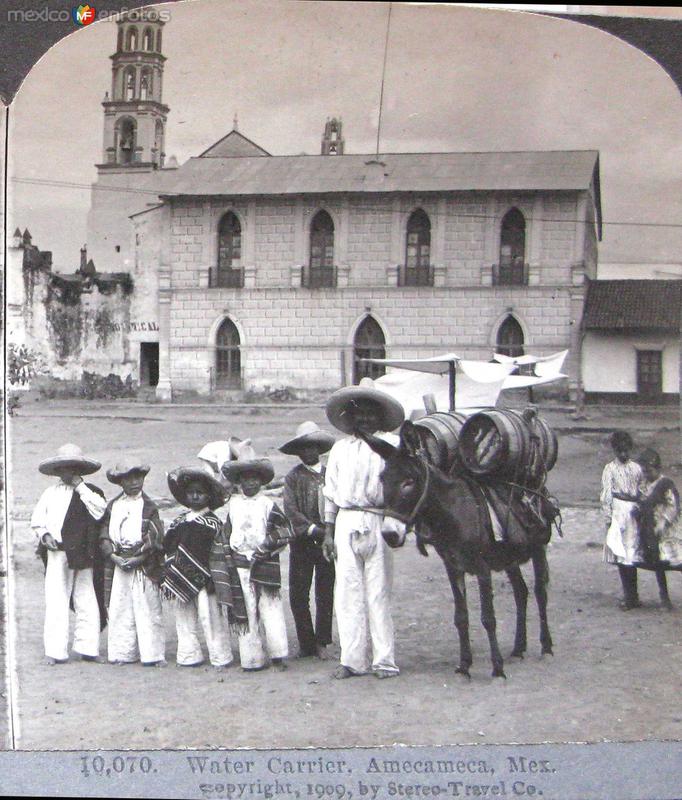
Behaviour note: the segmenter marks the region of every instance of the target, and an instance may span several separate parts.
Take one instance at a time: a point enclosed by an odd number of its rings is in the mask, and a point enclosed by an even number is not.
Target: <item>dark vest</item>
[[[74,490],[73,495],[65,516],[61,531],[63,548],[67,558],[68,566],[72,569],[85,569],[93,566],[94,558],[97,548],[99,528],[99,522],[92,518],[78,493]],[[87,487],[100,496],[104,497],[103,492],[96,486],[86,483]]]

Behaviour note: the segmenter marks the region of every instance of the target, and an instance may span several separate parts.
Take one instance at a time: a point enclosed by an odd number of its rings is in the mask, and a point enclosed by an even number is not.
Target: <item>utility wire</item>
[[[382,118],[383,106],[384,89],[386,69],[389,38],[392,8],[392,3],[389,2],[387,22],[384,50],[379,106],[379,114],[377,130],[376,151],[376,157],[378,161],[380,147],[380,139]]]
[[[43,179],[23,178],[12,178],[12,182],[21,184],[72,189],[92,189],[99,192],[120,192],[132,194],[148,195],[158,199],[160,195],[172,195],[173,192],[160,189],[143,189],[109,186]],[[653,228],[682,228],[682,223],[650,222],[640,222],[617,220],[602,220],[602,226],[646,227]],[[481,213],[468,213],[457,211],[450,213],[445,213],[437,211],[429,211],[428,217],[440,217],[485,220],[498,220],[499,216]],[[587,220],[545,217],[533,217],[533,221],[574,224],[578,223],[593,224]],[[391,213],[394,209],[389,206],[381,206],[373,205],[372,208],[383,213]],[[420,194],[419,190],[414,190],[413,193]]]

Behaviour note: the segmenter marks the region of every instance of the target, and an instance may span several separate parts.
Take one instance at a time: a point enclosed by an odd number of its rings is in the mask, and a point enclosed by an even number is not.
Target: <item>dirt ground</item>
[[[31,509],[49,480],[37,472],[35,465],[66,441],[74,441],[109,467],[123,449],[152,463],[145,489],[163,504],[162,516],[169,522],[176,513],[165,482],[166,470],[192,461],[203,443],[233,435],[252,437],[258,450],[272,458],[279,476],[295,463],[275,451],[305,417],[324,422],[320,408],[240,409],[65,402],[27,405],[11,422],[9,482],[12,492],[14,596],[11,614],[17,653],[15,679],[17,745],[24,749],[329,746],[393,744],[515,743],[682,738],[682,701],[678,687],[682,666],[682,575],[669,576],[675,611],[659,610],[654,576],[646,572],[639,578],[644,608],[626,613],[617,608],[620,594],[617,572],[601,562],[603,524],[596,506],[601,469],[609,456],[607,428],[615,424],[631,429],[639,446],[657,445],[667,466],[679,460],[679,437],[674,410],[663,415],[618,413],[614,419],[593,412],[591,421],[576,423],[559,410],[547,414],[560,433],[560,457],[549,484],[564,506],[564,537],[552,540],[548,554],[551,572],[550,617],[556,655],[540,658],[535,605],[529,602],[529,651],[525,659],[506,662],[507,680],[492,679],[487,641],[479,620],[477,593],[472,580],[469,592],[474,663],[471,682],[454,674],[457,652],[452,599],[442,564],[435,554],[423,559],[412,543],[394,554],[396,652],[401,674],[398,679],[380,682],[370,676],[344,681],[330,680],[335,661],[291,660],[289,672],[244,674],[237,666],[222,674],[210,670],[177,668],[174,663],[175,640],[172,615],[167,613],[169,667],[161,670],[77,663],[52,668],[42,665],[42,567],[35,557],[29,522]],[[499,637],[504,652],[510,652],[513,636],[513,598],[504,577],[497,575],[495,585]],[[115,491],[102,472],[93,477],[111,498]],[[290,650],[297,651],[293,623],[288,612]],[[679,467],[667,470],[680,484]],[[287,556],[282,557],[286,592]]]

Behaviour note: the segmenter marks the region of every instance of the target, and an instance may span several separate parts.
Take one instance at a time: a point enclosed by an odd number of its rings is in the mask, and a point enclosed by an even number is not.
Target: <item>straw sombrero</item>
[[[323,430],[313,421],[305,421],[299,425],[296,431],[296,436],[288,441],[279,448],[280,452],[289,455],[297,455],[300,451],[302,447],[313,445],[317,447],[320,453],[325,453],[333,446],[335,439],[333,435]]]
[[[203,446],[197,457],[208,463],[213,467],[215,471],[219,472],[223,464],[228,461],[236,459],[241,448],[245,445],[250,444],[250,439],[242,440],[232,435],[229,440],[225,440],[210,442]]]
[[[266,458],[257,458],[254,449],[250,446],[243,446],[240,451],[237,460],[227,462],[223,464],[222,471],[226,478],[233,483],[239,483],[244,473],[251,472],[256,473],[264,485],[268,484],[273,480],[275,472],[270,460]]]
[[[93,459],[86,457],[78,446],[70,443],[67,443],[59,448],[56,455],[50,458],[44,460],[39,463],[38,470],[43,474],[53,476],[57,475],[63,470],[71,470],[80,475],[88,475],[100,470],[101,463]]]
[[[209,496],[209,508],[214,509],[218,508],[224,504],[226,496],[226,491],[222,484],[204,467],[200,466],[180,467],[168,473],[167,478],[169,488],[174,498],[181,504],[186,506],[186,488],[190,482],[199,482],[205,488]]]
[[[146,475],[151,469],[150,465],[134,459],[127,459],[129,460],[120,461],[112,468],[106,471],[107,478],[111,483],[120,484],[121,479],[127,475],[134,472],[138,472]]]
[[[341,388],[332,394],[328,400],[326,406],[327,416],[332,425],[345,433],[354,433],[352,415],[348,413],[352,408],[353,404],[359,401],[369,401],[375,404],[380,412],[381,424],[380,430],[387,432],[392,431],[399,427],[405,419],[404,410],[401,404],[391,396],[374,388],[374,382],[369,378],[363,378],[359,385]]]

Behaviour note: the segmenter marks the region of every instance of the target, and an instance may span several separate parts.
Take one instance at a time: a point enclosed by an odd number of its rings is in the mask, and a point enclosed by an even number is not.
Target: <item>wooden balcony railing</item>
[[[240,289],[244,287],[244,270],[240,268],[238,269],[225,269],[209,268],[209,288],[225,288]]]
[[[432,265],[427,266],[411,267],[399,266],[398,271],[398,286],[403,287],[413,287],[434,286],[434,270]]]
[[[511,263],[507,264],[496,264],[492,265],[492,281],[493,285],[508,285],[506,286],[516,285],[523,286],[528,285],[528,264],[524,263]]]
[[[309,289],[334,288],[337,286],[337,267],[304,266],[302,274],[302,286]]]

